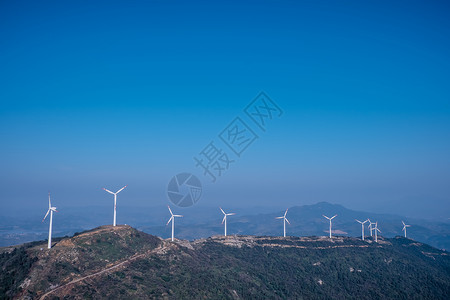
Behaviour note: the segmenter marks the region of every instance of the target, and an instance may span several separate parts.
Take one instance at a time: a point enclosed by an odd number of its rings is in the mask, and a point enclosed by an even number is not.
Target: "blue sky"
[[[359,1],[202,1],[192,2],[162,1],[46,3],[3,1],[0,5],[0,160],[0,209],[45,206],[46,193],[50,189],[62,206],[108,203],[109,197],[101,188],[118,189],[127,183],[130,187],[121,195],[127,205],[163,205],[167,203],[166,186],[171,177],[180,172],[193,172],[204,182],[204,194],[198,205],[297,205],[328,201],[359,209],[421,215],[447,215],[450,211],[450,76],[449,5],[444,1],[379,1],[371,3]],[[210,183],[195,166],[193,158],[231,122],[260,91],[265,91],[284,111],[283,117],[272,121],[268,129],[216,183]]]

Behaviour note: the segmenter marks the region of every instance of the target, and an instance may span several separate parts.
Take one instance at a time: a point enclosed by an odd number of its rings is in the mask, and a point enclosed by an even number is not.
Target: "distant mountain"
[[[339,214],[333,221],[334,234],[348,236],[359,237],[361,233],[361,227],[354,219],[364,220],[369,218],[373,221],[378,221],[383,236],[392,237],[402,234],[402,220],[413,226],[408,229],[408,237],[421,242],[429,244],[440,249],[450,249],[450,222],[435,222],[386,214],[377,214],[352,210],[339,205],[321,202],[313,205],[295,206],[289,209],[288,218],[291,223],[287,228],[288,235],[296,236],[327,235],[328,221],[321,216]],[[284,210],[270,209],[266,207],[244,208],[225,207],[226,211],[238,213],[228,219],[228,234],[261,235],[278,236],[282,234],[282,221],[274,218],[284,214]],[[185,209],[173,207],[176,212],[185,216],[178,219],[175,230],[177,237],[190,240],[223,234],[222,214],[218,207],[193,206]],[[55,237],[69,236],[75,233],[104,224],[112,224],[112,208],[108,207],[92,207],[87,211],[83,208],[59,208],[59,212],[55,215],[53,228]],[[48,232],[48,223],[40,223],[45,212],[37,214],[33,212],[26,214],[14,214],[17,218],[5,217],[0,217],[0,246],[8,246],[47,238]],[[123,203],[119,208],[117,220],[119,224],[127,224],[147,233],[166,238],[171,235],[171,227],[165,225],[170,215],[166,206],[148,207],[128,207]],[[366,235],[370,232],[366,228]]]
[[[152,299],[322,299],[450,299],[450,258],[447,252],[401,237],[391,239],[383,238],[376,244],[370,238],[365,241],[356,238],[342,237],[328,238],[316,237],[218,236],[194,241],[178,240],[172,242],[136,230],[129,226],[122,225],[116,227],[104,226],[78,234],[70,238],[56,239],[52,249],[46,249],[46,241],[35,242],[16,247],[0,248],[0,299]]]
[[[347,209],[341,205],[321,202],[313,205],[296,206],[289,208],[287,217],[291,224],[287,226],[287,234],[293,236],[322,236],[327,235],[329,222],[322,215],[332,216],[336,214],[338,215],[333,221],[333,235],[339,235],[355,237],[361,237],[361,225],[354,220],[357,219],[363,221],[370,217],[372,222],[378,221],[378,227],[382,231],[381,235],[388,237],[403,235],[402,228],[402,220],[411,225],[408,229],[408,237],[421,242],[429,244],[440,249],[450,249],[450,223],[431,222],[426,220],[414,219],[388,214],[377,214]],[[282,221],[274,218],[283,215],[285,211],[253,215],[239,215],[239,211],[233,210],[238,215],[228,218],[228,234],[237,234],[278,236],[283,234]],[[190,217],[196,219],[198,224],[190,220],[187,225],[185,220],[177,220],[176,233],[177,237],[190,240],[207,237],[223,233],[222,214],[218,208],[208,214],[217,216],[214,221],[210,219],[206,222],[202,222],[203,218],[201,215],[186,216],[186,219]],[[168,237],[171,229],[161,226],[138,226],[139,230],[159,236]],[[365,234],[370,234],[366,222]]]

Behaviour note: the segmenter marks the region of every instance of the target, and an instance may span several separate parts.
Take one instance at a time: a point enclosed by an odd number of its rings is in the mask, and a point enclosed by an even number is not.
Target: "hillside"
[[[217,236],[191,242],[182,240],[168,241],[136,230],[129,226],[103,226],[71,237],[57,240],[52,249],[46,250],[44,241],[1,249],[0,299],[56,299],[60,298],[79,299],[146,299],[150,298],[179,299],[283,299],[287,298],[308,299],[343,299],[347,298],[368,299],[386,298],[407,299],[415,298],[428,299],[448,299],[450,295],[450,258],[447,252],[405,238],[381,239],[379,244],[371,240],[363,241],[355,238],[339,237],[330,240],[324,237],[289,237],[285,238],[261,236]]]

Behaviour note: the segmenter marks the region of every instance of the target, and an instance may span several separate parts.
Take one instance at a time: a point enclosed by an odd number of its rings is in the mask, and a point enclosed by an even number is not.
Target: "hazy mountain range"
[[[432,221],[387,214],[380,214],[351,210],[340,205],[321,202],[313,205],[296,206],[289,208],[287,217],[292,225],[287,225],[287,234],[293,236],[322,236],[327,235],[329,221],[322,217],[322,213],[329,216],[338,215],[333,221],[333,235],[339,235],[357,237],[361,237],[361,225],[354,220],[363,220],[370,218],[373,222],[378,221],[378,227],[382,231],[381,235],[388,237],[403,235],[401,220],[412,226],[408,230],[408,238],[429,244],[440,249],[450,249],[450,221]],[[228,217],[228,234],[234,234],[278,236],[283,234],[282,221],[274,218],[283,215],[285,211],[262,207],[248,208],[224,208],[226,212],[235,212],[237,215]],[[223,234],[222,213],[218,207],[194,207],[182,209],[176,207],[172,207],[176,213],[184,214],[184,218],[177,218],[175,228],[176,237],[190,240]],[[64,236],[102,225],[112,223],[112,208],[106,208],[92,207],[88,209],[74,208],[61,209],[54,217],[54,236]],[[5,216],[0,219],[0,246],[4,246],[45,239],[47,237],[48,223],[41,223],[45,208],[41,214],[34,213],[20,218],[12,218]],[[139,208],[129,207],[119,202],[117,219],[119,224],[125,223],[145,232],[165,238],[170,237],[171,227],[165,225],[170,216],[166,206]],[[369,234],[367,226],[364,233]]]

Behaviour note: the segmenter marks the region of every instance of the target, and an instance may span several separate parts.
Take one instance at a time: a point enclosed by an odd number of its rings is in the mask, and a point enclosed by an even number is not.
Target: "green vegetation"
[[[33,279],[23,292],[35,298],[54,287],[93,273],[138,254],[143,254],[140,258],[127,262],[124,266],[91,278],[86,282],[81,282],[54,293],[49,298],[71,298],[75,296],[90,299],[158,299],[162,298],[175,299],[383,299],[450,299],[450,258],[448,253],[404,238],[382,239],[379,244],[352,238],[337,238],[332,241],[318,237],[302,238],[240,237],[212,238],[192,243],[162,241],[158,238],[138,231],[128,226],[118,228],[102,227],[59,242],[51,251],[39,251],[39,246],[14,250],[1,256],[2,269],[7,269],[15,264],[15,273],[11,273],[9,281],[2,281],[2,286],[7,286],[7,290],[2,290],[2,297],[7,299],[19,291],[18,287],[25,277]],[[18,262],[22,262],[23,267],[19,267]]]
[[[196,246],[194,250],[178,246],[173,248],[164,256],[153,255],[147,259],[139,260],[129,265],[125,270],[111,274],[107,278],[98,278],[94,280],[95,289],[91,289],[91,297],[101,294],[105,299],[119,295],[123,298],[161,298],[165,296],[171,299],[232,299],[238,297],[245,299],[380,299],[388,298],[403,299],[448,299],[450,294],[450,261],[447,253],[401,238],[388,240],[389,244],[370,244],[354,239],[345,238],[336,245],[326,240],[306,241],[296,238],[284,240],[265,238],[258,241],[254,247],[244,246],[240,248],[224,245],[212,239]],[[272,245],[289,245],[292,247],[263,246],[270,243]],[[307,249],[295,248],[296,245]],[[323,249],[332,246],[341,247]]]
[[[20,285],[26,277],[32,265],[37,259],[36,257],[30,257],[26,251],[26,248],[31,246],[29,245],[25,245],[18,248],[14,248],[10,253],[6,251],[0,254],[0,263],[1,269],[0,276],[0,299],[11,299],[13,295],[20,291]]]

